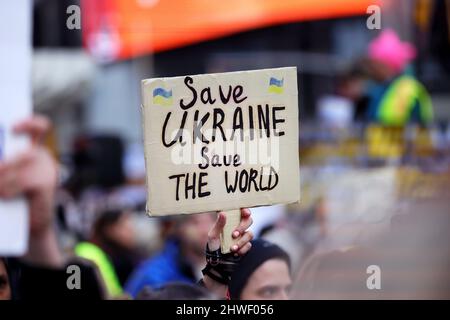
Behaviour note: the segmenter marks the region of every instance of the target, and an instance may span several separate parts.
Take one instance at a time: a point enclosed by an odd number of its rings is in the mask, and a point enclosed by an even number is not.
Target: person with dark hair
[[[142,263],[132,274],[125,287],[126,292],[135,297],[146,286],[156,289],[172,282],[178,282],[194,284],[200,278],[200,272],[204,265],[205,259],[204,248],[208,238],[208,231],[214,223],[214,217],[208,213],[203,215],[193,215],[171,218],[172,231],[166,240],[162,249],[153,256]]]
[[[263,239],[251,240],[252,248],[245,256],[243,256],[233,271],[229,285],[229,290],[230,298],[234,300],[283,300],[288,299],[288,295],[292,282],[290,272],[290,259],[288,254],[278,246]]]
[[[194,214],[173,219],[174,225],[174,231],[172,236],[168,238],[162,250],[152,257],[142,263],[132,274],[125,287],[125,291],[135,298],[143,288],[147,286],[156,289],[173,282],[181,282],[189,284],[195,284],[201,276],[201,272],[205,265],[205,244],[210,243],[212,238],[219,238],[225,219],[225,215],[220,215],[214,223],[214,216],[210,214]],[[246,230],[252,223],[249,209],[241,209],[241,224],[238,229],[238,237],[241,237],[240,243],[236,249],[232,249],[233,253],[238,253],[242,255],[251,248],[249,242],[253,236],[251,232]],[[220,245],[220,239],[218,244],[214,243],[211,250],[216,251]]]
[[[136,266],[141,261],[141,256],[136,247],[131,221],[131,213],[124,210],[107,210],[100,214],[94,223],[89,241],[81,242],[74,247],[75,254],[80,257],[93,261],[97,266],[110,296],[119,296],[122,292],[122,287],[130,274]]]
[[[10,300],[12,296],[10,284],[9,279],[9,274],[7,270],[6,260],[2,258],[0,258],[0,300]]]
[[[20,196],[24,196],[28,203],[30,224],[29,233],[29,247],[25,255],[19,258],[1,260],[7,271],[7,277],[2,277],[9,282],[10,298],[28,300],[35,299],[100,299],[104,298],[102,285],[98,280],[95,269],[84,262],[65,258],[59,247],[54,222],[54,199],[58,178],[58,166],[48,150],[40,144],[50,125],[49,121],[42,117],[36,117],[26,120],[15,126],[15,133],[28,135],[31,139],[32,145],[27,151],[10,160],[0,162],[0,199],[10,199]],[[68,265],[76,265],[82,274],[81,281],[81,290],[69,290],[67,284],[67,269]]]

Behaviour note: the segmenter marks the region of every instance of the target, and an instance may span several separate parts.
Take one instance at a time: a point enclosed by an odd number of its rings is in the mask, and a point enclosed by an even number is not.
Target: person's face
[[[356,77],[355,75],[355,77],[347,80],[343,83],[342,83],[338,89],[338,93],[343,96],[354,101],[359,99],[364,93],[366,84],[365,80],[361,77]]]
[[[6,268],[2,260],[0,260],[0,300],[10,300],[11,298],[11,294],[8,276],[6,270]]]
[[[208,240],[208,233],[214,223],[215,219],[213,214],[193,214],[195,215],[190,215],[178,222],[178,235],[182,243],[200,254],[204,254],[205,247]]]
[[[292,283],[287,263],[283,260],[279,259],[272,259],[267,261],[257,268],[250,277],[241,294],[240,300],[287,300],[289,291]]]
[[[391,79],[392,78],[396,75],[396,72],[384,62],[376,60],[370,60],[369,65],[369,69],[372,76],[376,81],[380,82],[384,82]]]

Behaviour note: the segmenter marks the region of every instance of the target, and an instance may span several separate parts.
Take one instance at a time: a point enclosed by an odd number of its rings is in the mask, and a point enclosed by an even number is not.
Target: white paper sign
[[[151,79],[142,80],[142,112],[147,174],[148,196],[147,210],[152,216],[204,212],[295,202],[299,201],[300,193],[298,142],[298,101],[296,68],[263,69],[262,70]]]
[[[14,1],[0,1],[0,8],[0,161],[12,158],[27,147],[28,142],[26,138],[13,135],[12,126],[19,121],[29,117],[32,111],[31,96],[31,56],[32,52],[31,43],[31,8],[32,4],[30,0],[16,0]],[[0,201],[0,256],[22,255],[26,251],[28,242],[28,212],[27,205],[24,199],[16,199],[9,201]]]

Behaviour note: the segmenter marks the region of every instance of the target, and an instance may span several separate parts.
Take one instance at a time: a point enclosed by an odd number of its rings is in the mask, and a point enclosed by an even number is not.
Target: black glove
[[[224,285],[228,285],[232,274],[236,266],[240,260],[240,256],[235,256],[235,253],[222,254],[220,248],[214,251],[210,250],[208,245],[206,245],[206,252],[205,250],[207,266],[202,270],[203,275],[207,275],[212,279]]]

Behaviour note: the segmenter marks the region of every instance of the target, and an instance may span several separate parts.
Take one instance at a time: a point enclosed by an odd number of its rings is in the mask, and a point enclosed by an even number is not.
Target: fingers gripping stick
[[[241,221],[241,212],[239,208],[235,210],[230,210],[224,212],[226,216],[226,222],[222,232],[220,236],[221,246],[221,251],[224,255],[230,252],[233,245],[236,244],[239,239],[239,237],[235,239],[232,236],[233,231],[238,227]]]

